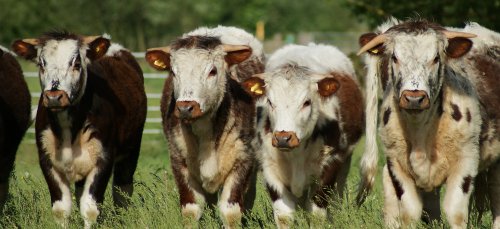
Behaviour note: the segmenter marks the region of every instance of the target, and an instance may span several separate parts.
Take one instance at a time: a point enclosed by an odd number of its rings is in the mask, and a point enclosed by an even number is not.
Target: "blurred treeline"
[[[97,35],[105,32],[110,34],[114,40],[123,44],[131,50],[144,50],[148,47],[152,47],[167,44],[175,37],[201,26],[231,25],[241,27],[254,34],[257,21],[264,21],[266,37],[282,32],[292,33],[300,31],[345,31],[351,29],[354,24],[359,24],[353,19],[349,20],[350,16],[348,9],[344,6],[345,0],[336,1],[328,0],[305,1],[299,0],[146,0],[45,0],[0,0],[0,44],[8,45],[17,38],[37,37],[47,30],[64,29],[80,34]]]
[[[33,37],[37,37],[47,30],[64,29],[80,34],[93,35],[107,33],[116,41],[135,51],[144,50],[148,47],[153,47],[167,44],[176,36],[200,26],[231,25],[241,27],[254,34],[257,21],[264,21],[266,40],[278,33],[287,34],[301,32],[363,32],[370,29],[366,26],[374,27],[391,15],[404,19],[418,15],[448,26],[462,26],[464,22],[472,20],[495,30],[500,30],[500,0],[418,0],[411,1],[389,0],[226,0],[68,0],[0,0],[0,44],[7,46],[15,39]]]

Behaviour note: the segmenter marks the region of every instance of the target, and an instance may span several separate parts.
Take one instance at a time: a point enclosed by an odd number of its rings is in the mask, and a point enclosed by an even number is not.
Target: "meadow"
[[[178,193],[171,172],[166,140],[162,134],[151,134],[144,134],[138,166],[135,176],[134,193],[131,199],[131,206],[127,209],[117,209],[113,206],[109,184],[98,222],[93,228],[183,228],[183,222],[180,212]],[[49,192],[38,164],[38,155],[34,139],[34,133],[30,132],[25,137],[18,151],[15,166],[10,182],[10,197],[5,207],[0,213],[0,228],[61,228],[54,221],[52,216]],[[381,150],[375,189],[362,206],[358,207],[355,203],[356,192],[359,179],[359,160],[364,148],[362,139],[355,150],[344,196],[341,201],[332,200],[330,207],[330,221],[326,222],[311,218],[306,212],[298,210],[293,228],[383,228],[383,192],[381,184],[381,171],[385,158]],[[271,203],[263,183],[262,176],[258,175],[257,194],[254,206],[250,213],[246,215],[246,228],[275,228]],[[189,222],[196,228],[222,228],[222,223],[218,216],[218,211],[207,207],[200,222]],[[469,228],[491,228],[491,214],[487,213],[480,220],[476,211],[472,211],[469,221]],[[73,199],[73,209],[70,219],[69,228],[83,228],[83,222],[75,199]],[[145,79],[146,93],[160,93],[163,83],[163,79]],[[161,113],[157,110],[153,109],[148,111],[148,117],[152,122],[146,124],[146,129],[160,129],[161,125],[158,121]],[[429,224],[417,223],[414,228],[448,228],[446,220]],[[27,78],[31,92],[40,92],[38,78]],[[24,71],[35,71],[34,64],[21,61]],[[159,98],[149,98],[148,102],[149,106],[159,106]],[[145,73],[154,73],[152,69],[141,63]],[[36,105],[38,98],[33,97],[31,105]]]

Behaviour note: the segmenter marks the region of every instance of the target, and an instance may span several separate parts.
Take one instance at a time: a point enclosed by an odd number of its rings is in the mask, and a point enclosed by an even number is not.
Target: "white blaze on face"
[[[317,91],[316,83],[309,75],[298,72],[290,73],[279,72],[270,74],[266,81],[266,106],[268,111],[272,132],[286,131],[295,132],[299,140],[309,137],[314,129],[319,115],[320,97]],[[286,76],[286,74],[298,74],[291,76]]]
[[[435,32],[430,32],[418,35],[410,34],[395,35],[392,41],[388,46],[389,51],[392,49],[393,54],[390,60],[390,66],[392,70],[393,79],[393,83],[398,94],[400,96],[403,91],[408,90],[412,91],[414,90],[425,91],[431,99],[437,91],[433,90],[440,84],[439,74],[440,58],[444,45]]]
[[[187,49],[183,48],[171,52],[171,59],[172,71],[174,75],[173,81],[175,90],[174,91],[177,101],[195,101],[200,105],[201,111],[205,113],[218,107],[222,100],[225,90],[227,65],[224,59],[225,53],[219,45],[215,50],[193,49]]]
[[[86,83],[86,78],[87,74],[86,70],[87,60],[85,57],[86,53],[85,47],[79,46],[79,41],[71,39],[67,39],[65,40],[50,40],[46,42],[44,46],[39,49],[38,62],[41,87],[43,91],[52,90],[61,90],[66,92],[71,102],[77,101],[83,94]]]

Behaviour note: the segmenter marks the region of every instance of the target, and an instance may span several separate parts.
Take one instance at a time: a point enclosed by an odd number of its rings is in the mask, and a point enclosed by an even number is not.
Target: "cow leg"
[[[413,180],[403,174],[400,170],[396,163],[392,163],[388,160],[383,170],[383,183],[385,200],[384,201],[384,217],[385,223],[388,228],[397,228],[408,225],[412,222],[419,220],[421,216],[423,205]]]
[[[497,162],[489,168],[488,175],[488,183],[489,189],[488,189],[490,200],[490,204],[492,212],[493,220],[493,224],[492,228],[499,229],[500,227],[500,172],[500,163],[498,162]]]
[[[241,222],[242,214],[244,210],[244,197],[247,191],[250,184],[253,171],[253,162],[252,158],[246,158],[238,161],[234,164],[232,172],[228,176],[225,181],[223,187],[222,192],[219,198],[219,207],[222,217],[225,228],[234,228],[238,226]]]
[[[15,156],[15,152],[0,152],[1,153],[6,153],[0,156],[0,213],[7,199],[9,187],[9,177],[13,169],[13,167]]]
[[[140,149],[141,140],[141,136],[135,138],[131,147],[123,147],[117,151],[126,156],[115,162],[113,173],[113,199],[115,206],[124,207],[128,206],[130,198],[133,192],[133,176],[135,172],[137,165]]]
[[[430,192],[421,191],[420,194],[422,198],[423,202],[423,210],[422,221],[430,223],[434,220],[440,220],[441,216],[440,205],[440,188],[438,188]]]
[[[42,151],[38,154],[42,155],[39,160],[40,167],[47,183],[51,198],[52,210],[55,221],[59,224],[64,228],[67,228],[68,222],[68,218],[71,212],[71,207],[72,203],[71,194],[70,188],[68,180],[59,173],[53,169],[52,164],[49,157]]]
[[[444,197],[443,206],[444,211],[446,214],[448,221],[452,228],[466,228],[468,220],[468,211],[470,198],[473,191],[473,184],[474,178],[477,172],[477,167],[473,168],[478,165],[475,163],[463,163],[463,160],[458,162],[454,169],[456,172],[448,177],[446,181],[446,192]]]
[[[184,158],[181,157],[179,152],[174,151],[176,150],[171,150],[171,164],[172,170],[174,177],[179,193],[181,209],[181,212],[184,219],[185,223],[191,223],[194,219],[194,221],[198,221],[202,216],[203,206],[205,202],[205,198],[204,193],[202,189],[198,183],[190,178],[189,172]]]
[[[285,189],[283,189],[283,193],[281,193],[276,190],[266,182],[266,186],[269,194],[273,203],[273,209],[274,219],[278,229],[283,229],[291,227],[293,222],[293,215],[295,211],[296,205],[297,204],[291,193]]]
[[[322,218],[326,218],[327,214],[326,208],[331,197],[341,199],[347,174],[349,170],[350,162],[350,156],[344,160],[335,156],[334,156],[331,161],[329,165],[325,167],[322,173],[321,178],[321,186],[316,192],[313,198],[313,202],[311,203],[310,210],[313,214],[318,216]]]
[[[90,172],[85,179],[83,189],[80,200],[80,212],[85,222],[85,228],[90,228],[92,224],[96,222],[99,214],[98,204],[102,204],[104,200],[104,196],[107,184],[110,178],[112,169],[112,163],[101,158],[100,157],[97,161],[96,165]]]

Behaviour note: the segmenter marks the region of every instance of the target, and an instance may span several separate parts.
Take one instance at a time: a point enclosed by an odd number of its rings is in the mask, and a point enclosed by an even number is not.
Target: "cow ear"
[[[364,47],[364,46],[378,36],[378,34],[371,32],[372,33],[368,33],[362,34],[359,38],[359,43],[360,47]],[[374,47],[367,50],[367,54],[368,53],[371,55],[379,55],[385,51],[383,43],[381,44],[379,44]]]
[[[165,48],[158,48],[148,49],[145,55],[146,60],[150,65],[151,66],[157,70],[162,71],[166,71],[170,70],[170,52],[169,54],[170,49],[167,47],[163,47]]]
[[[265,81],[261,78],[263,78],[263,74],[256,74],[242,82],[241,84],[244,90],[254,98],[259,98],[265,94]]]
[[[101,36],[89,36],[83,38],[83,43],[87,44],[88,46],[87,57],[91,60],[93,61],[98,59],[104,56],[106,53],[108,49],[111,44],[110,40]]]
[[[461,57],[467,53],[468,52],[469,52],[472,47],[473,44],[471,40],[463,37],[454,37],[456,38],[452,38],[448,39],[448,45],[446,49],[446,55],[452,58],[457,58]]]
[[[244,61],[250,57],[252,53],[252,49],[248,46],[242,45],[223,45],[223,49],[227,54],[226,53],[225,59],[229,66],[236,64],[238,64]]]
[[[320,80],[317,82],[318,92],[320,95],[321,96],[325,98],[331,96],[337,92],[340,86],[340,84],[336,79],[329,77],[324,77],[324,78]]]
[[[36,47],[39,43],[40,42],[36,39],[25,39],[21,40],[17,40],[13,42],[12,46],[12,50],[19,56],[27,60],[34,61],[37,56],[37,52]]]

